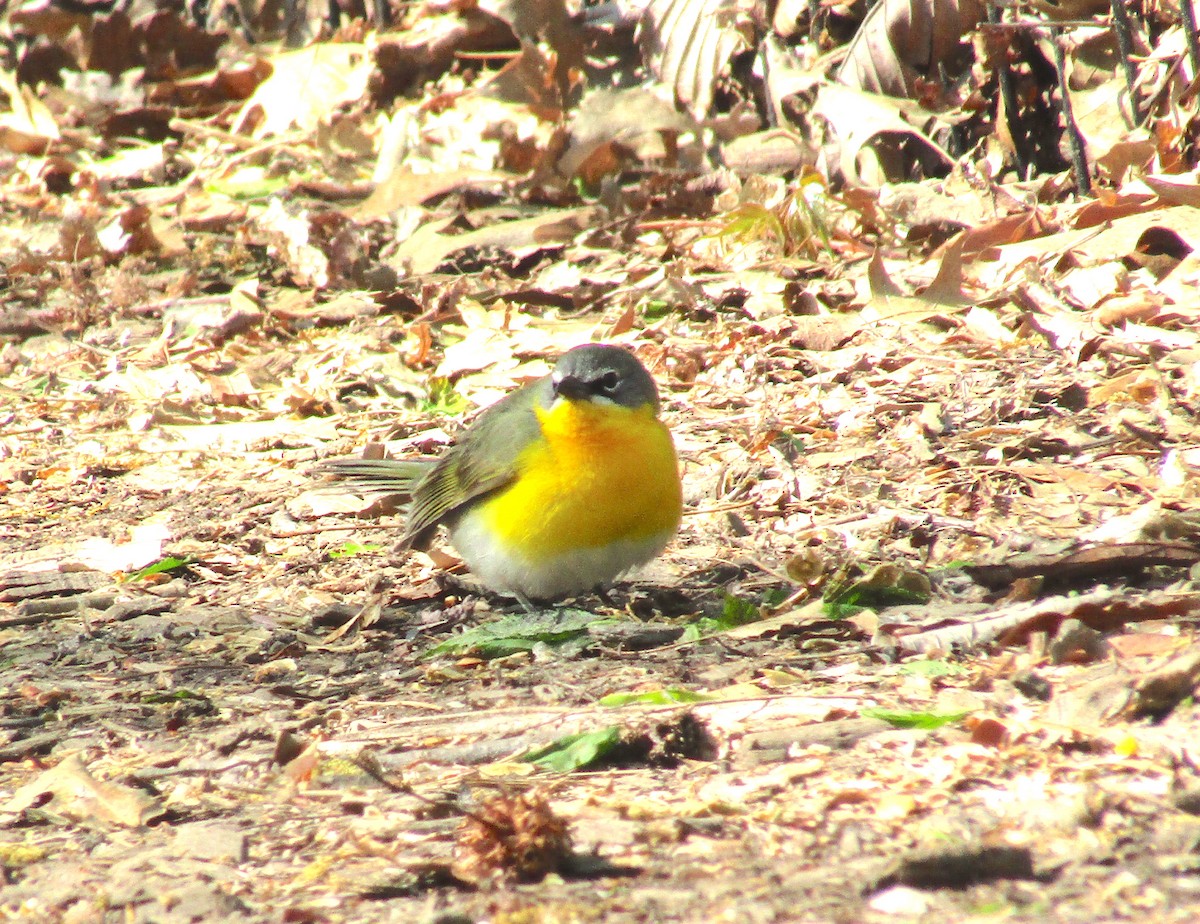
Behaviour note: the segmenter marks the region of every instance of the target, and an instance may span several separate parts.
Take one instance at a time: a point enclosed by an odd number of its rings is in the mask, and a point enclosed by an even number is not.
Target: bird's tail
[[[329,477],[331,483],[327,486],[333,490],[347,490],[357,493],[380,495],[398,495],[405,499],[410,498],[416,487],[429,471],[433,464],[433,459],[414,459],[404,460],[345,457],[326,460],[316,470]]]

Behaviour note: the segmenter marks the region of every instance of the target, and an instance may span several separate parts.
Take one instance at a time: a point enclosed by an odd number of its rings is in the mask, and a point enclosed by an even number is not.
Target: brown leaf
[[[570,123],[570,143],[558,162],[558,172],[567,177],[581,176],[593,183],[620,168],[628,154],[645,160],[670,158],[671,150],[665,140],[696,129],[695,122],[650,91],[641,87],[622,90],[598,90],[586,95]]]
[[[1135,657],[1159,655],[1165,654],[1187,645],[1187,641],[1178,636],[1159,633],[1136,632],[1123,635],[1115,635],[1108,639],[1109,646],[1121,657]]]
[[[969,716],[966,720],[967,727],[970,731],[972,742],[987,747],[998,748],[1008,739],[1009,732],[1006,726],[998,720],[993,718],[978,718]]]
[[[464,169],[456,169],[443,173],[414,173],[409,167],[401,167],[390,174],[386,179],[379,183],[371,194],[354,212],[357,218],[366,220],[386,216],[402,207],[418,205],[453,191],[466,188],[495,187],[510,177],[503,174]]]
[[[599,214],[598,210],[585,207],[565,212],[551,212],[530,218],[498,223],[458,235],[445,235],[440,232],[449,226],[449,222],[433,223],[423,226],[399,246],[391,261],[397,268],[406,267],[414,275],[433,272],[442,261],[452,254],[469,247],[494,247],[510,251],[550,248],[561,245],[590,225]]]
[[[907,651],[949,650],[954,647],[978,648],[998,638],[1002,644],[1021,644],[1033,632],[1055,633],[1064,620],[1073,618],[1097,630],[1107,631],[1130,622],[1177,617],[1195,611],[1200,605],[1200,597],[1169,594],[1163,592],[1134,596],[1126,592],[1104,589],[1079,596],[1057,596],[1030,603],[1020,603],[1002,607],[971,621],[949,625],[939,622],[933,628],[895,637],[897,646]]]
[[[480,0],[478,8],[508,23],[523,46],[532,50],[540,38],[555,52],[554,80],[558,87],[560,101],[585,63],[585,38],[582,26],[572,15],[564,0]]]
[[[28,784],[17,790],[4,808],[8,811],[18,812],[31,807],[42,807],[77,821],[98,821],[130,827],[138,827],[161,815],[163,810],[158,800],[145,791],[110,782],[99,781],[93,777],[78,754],[72,754]]]
[[[837,84],[820,84],[816,89],[816,98],[811,112],[831,128],[835,140],[830,145],[831,172],[835,169],[849,183],[872,186],[911,179],[913,164],[919,164],[923,175],[934,175],[948,170],[954,161],[923,129],[910,122],[907,113],[915,104]],[[929,113],[923,113],[922,123],[929,121]]]
[[[704,118],[711,104],[715,82],[737,53],[751,44],[753,35],[751,25],[734,0],[722,0],[715,4],[708,0],[652,0],[646,6],[641,23],[640,40],[646,62],[663,83],[673,87],[677,97],[696,119]]]
[[[262,138],[281,134],[295,127],[306,132],[315,129],[339,105],[361,99],[365,95],[373,64],[365,46],[351,43],[321,43],[300,50],[283,52],[271,58],[272,73],[244,104],[234,124],[234,131],[245,131],[253,124],[253,137]]]
[[[1018,556],[998,565],[969,565],[963,569],[973,580],[989,588],[998,589],[1018,579],[1039,576],[1063,583],[1102,579],[1108,576],[1122,575],[1154,566],[1188,568],[1200,560],[1200,549],[1187,543],[1142,542],[1104,545],[1053,555],[1034,555]]]
[[[0,147],[18,154],[43,154],[51,143],[60,137],[58,126],[52,113],[29,86],[18,84],[14,76],[7,71],[0,71],[0,93],[7,96],[9,111],[0,113]]]
[[[927,87],[941,85],[943,74],[960,72],[970,60],[970,47],[963,38],[984,18],[985,4],[976,0],[883,0],[870,10],[850,45],[845,59],[836,74],[836,79],[847,86],[891,96],[917,98],[928,93]]]
[[[1172,710],[1184,700],[1193,696],[1200,681],[1200,651],[1193,650],[1179,655],[1163,666],[1138,681],[1134,688],[1134,698],[1129,708],[1132,715],[1139,718],[1149,716],[1160,719]]]

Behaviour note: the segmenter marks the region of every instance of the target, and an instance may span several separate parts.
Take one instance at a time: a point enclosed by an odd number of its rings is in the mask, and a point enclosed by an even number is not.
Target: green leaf
[[[866,607],[851,604],[847,604],[825,601],[822,605],[822,615],[831,620],[839,620],[848,618],[858,613],[863,611]]]
[[[674,303],[660,299],[651,299],[641,303],[640,307],[643,320],[649,322],[660,320],[668,316],[674,309]]]
[[[758,621],[762,617],[759,605],[726,593],[723,603],[722,621],[730,628]]]
[[[774,238],[781,246],[786,244],[786,230],[779,216],[769,209],[759,203],[747,202],[736,207],[725,217],[723,227],[713,235],[719,239],[729,239],[740,242],[758,242]]]
[[[721,617],[703,617],[686,626],[681,641],[693,641],[743,625],[761,620],[761,610],[755,603],[726,593],[723,604]]]
[[[763,593],[760,603],[760,606],[765,609],[772,609],[780,605],[792,595],[792,591],[787,588],[778,587],[769,589]]]
[[[693,642],[717,633],[722,630],[718,620],[707,617],[703,617],[687,625],[680,637],[680,642]]]
[[[545,747],[527,752],[521,759],[544,768],[560,772],[570,772],[587,766],[612,752],[621,742],[621,727],[611,726],[596,731],[565,736]]]
[[[836,599],[827,599],[825,604],[843,606],[881,608],[894,605],[921,604],[928,601],[928,596],[908,588],[897,586],[875,586],[864,584],[854,584],[839,591]]]
[[[538,643],[561,649],[573,643],[581,650],[590,638],[588,627],[617,623],[611,619],[599,619],[592,613],[581,610],[548,610],[529,614],[520,614],[504,617],[462,632],[435,646],[426,653],[427,657],[470,654],[486,658],[501,657],[518,652],[532,650]]]
[[[142,697],[142,702],[148,704],[169,704],[184,701],[206,701],[208,697],[186,689],[180,689],[172,691],[147,694]]]
[[[693,703],[711,701],[714,697],[707,694],[692,691],[677,687],[670,687],[657,690],[634,693],[615,693],[602,697],[599,701],[599,705],[607,707],[618,707],[633,704],[668,705]]]
[[[879,609],[895,605],[920,604],[928,602],[932,595],[928,578],[920,572],[898,565],[887,563],[876,566],[869,574],[859,578],[831,582],[824,595],[823,606],[824,615],[832,619],[844,618],[864,608]]]
[[[349,558],[360,554],[377,552],[382,549],[382,545],[377,543],[359,543],[352,541],[348,541],[340,547],[329,551],[329,557],[334,559]]]
[[[428,393],[426,399],[421,402],[421,409],[427,413],[454,417],[461,416],[469,408],[469,402],[456,390],[452,381],[444,377],[432,377],[428,384]]]
[[[261,168],[245,168],[231,176],[211,180],[205,184],[205,191],[243,200],[264,199],[275,193],[287,188],[289,181],[286,176],[271,177]]]
[[[131,582],[145,579],[151,576],[183,568],[195,563],[197,559],[190,557],[179,558],[173,557],[167,557],[128,576],[127,581]]]
[[[915,660],[899,665],[898,674],[931,678],[947,676],[956,676],[966,674],[968,671],[966,667],[960,664],[939,660]]]
[[[919,729],[928,730],[959,722],[971,713],[969,711],[941,714],[925,712],[907,711],[897,711],[880,708],[866,708],[859,713],[864,717],[880,719],[898,728]]]

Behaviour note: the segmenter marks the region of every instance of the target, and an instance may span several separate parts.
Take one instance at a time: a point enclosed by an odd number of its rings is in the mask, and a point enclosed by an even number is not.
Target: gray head
[[[586,344],[572,349],[561,356],[554,367],[551,378],[554,394],[570,400],[605,400],[624,407],[635,408],[650,404],[657,415],[660,406],[657,388],[653,379],[637,358],[622,348],[600,344]]]

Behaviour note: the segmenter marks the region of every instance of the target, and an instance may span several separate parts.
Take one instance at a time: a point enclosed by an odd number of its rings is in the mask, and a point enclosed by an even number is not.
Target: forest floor
[[[729,176],[648,171],[590,198],[568,184],[553,194],[454,162],[399,205],[364,207],[351,149],[378,141],[364,112],[281,146],[247,131],[229,106],[221,119],[174,115],[183,142],[142,167],[118,144],[107,161],[21,154],[0,204],[0,707],[0,920],[86,922],[384,922],[1193,921],[1200,919],[1199,496],[1200,342],[1195,173],[1052,204],[1004,196],[957,173],[900,203],[836,194],[816,180],[721,191]],[[626,345],[656,377],[681,461],[686,511],[678,539],[633,581],[532,613],[474,586],[449,547],[398,552],[401,522],[364,499],[322,492],[318,462],[380,442],[394,455],[436,455],[480,408],[547,371],[557,354],[590,339]],[[459,151],[493,142],[481,120],[501,101],[467,93],[421,110]],[[961,222],[939,247],[883,235],[880,215],[911,227]],[[796,238],[797,190],[809,205],[808,243]]]

